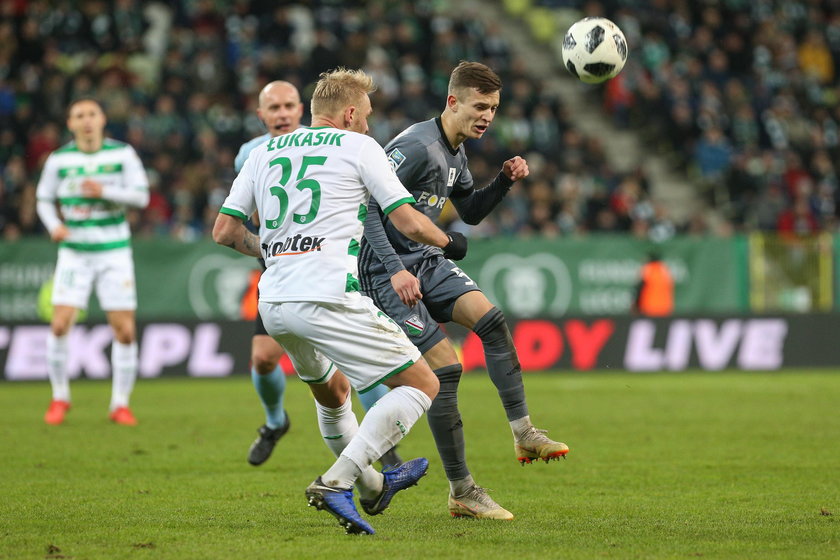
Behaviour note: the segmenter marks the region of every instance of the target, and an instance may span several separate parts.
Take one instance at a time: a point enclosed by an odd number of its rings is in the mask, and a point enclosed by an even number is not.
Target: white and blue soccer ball
[[[597,84],[615,77],[623,68],[627,59],[628,49],[626,39],[620,28],[610,20],[602,17],[587,17],[573,24],[565,35],[562,46],[562,54],[563,64],[569,72],[583,82],[590,84]]]

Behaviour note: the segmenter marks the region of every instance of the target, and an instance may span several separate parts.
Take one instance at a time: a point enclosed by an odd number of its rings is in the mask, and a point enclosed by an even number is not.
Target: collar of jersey
[[[326,126],[320,126],[316,127],[306,126],[301,126],[300,128],[308,129],[313,130],[325,129],[329,128],[333,128],[334,127]]]
[[[453,156],[458,154],[458,148],[453,148],[449,142],[442,125],[442,121],[440,117],[436,117],[434,120],[440,132],[442,141],[446,147]]]

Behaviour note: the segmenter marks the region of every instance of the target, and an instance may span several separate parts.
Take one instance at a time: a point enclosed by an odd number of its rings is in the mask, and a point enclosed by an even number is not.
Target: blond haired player
[[[284,350],[266,331],[258,311],[255,320],[251,351],[251,373],[252,381],[265,413],[265,423],[258,428],[258,436],[249,448],[248,461],[251,465],[258,466],[264,463],[271,455],[278,441],[286,434],[290,427],[290,420],[283,406],[286,382],[286,375],[278,363]],[[257,115],[269,132],[252,139],[241,146],[235,160],[235,172],[240,172],[252,150],[272,138],[296,131],[300,126],[303,113],[303,107],[298,89],[287,81],[277,80],[269,83],[261,90],[258,99]],[[359,396],[366,411],[389,389],[381,385]],[[381,459],[383,465],[398,466],[403,462],[394,448],[385,453]],[[265,267],[264,259],[259,259],[263,271]]]
[[[439,247],[455,259],[466,254],[466,239],[456,234],[446,234],[408,204],[414,201],[394,174],[381,147],[367,135],[372,81],[364,72],[340,69],[320,76],[311,100],[312,125],[270,140],[251,153],[221,209],[214,230],[214,240],[245,254],[264,257],[267,268],[260,279],[260,312],[267,331],[286,349],[301,379],[309,384],[316,401],[319,426],[325,442],[339,458],[305,490],[310,505],[329,511],[351,533],[375,533],[372,527],[357,513],[353,496],[354,485],[359,488],[363,508],[371,516],[383,512],[396,492],[415,484],[425,473],[429,463],[421,457],[379,474],[370,465],[401,439],[429,407],[438,390],[437,378],[399,327],[359,292],[357,257],[368,199],[373,193],[399,230],[415,240]],[[350,404],[350,384],[361,394],[383,383],[391,388],[358,424]],[[243,223],[256,210],[261,218],[259,237],[248,231]]]

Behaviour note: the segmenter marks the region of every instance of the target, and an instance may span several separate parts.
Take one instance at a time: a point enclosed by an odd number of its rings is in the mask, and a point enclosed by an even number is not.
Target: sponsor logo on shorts
[[[404,435],[407,433],[407,429],[406,428],[401,421],[397,420],[396,423],[397,426],[403,435]]]
[[[418,336],[423,333],[425,328],[425,324],[421,321],[417,315],[413,315],[403,322],[406,326],[408,334],[414,336]]]
[[[388,154],[388,158],[390,163],[393,170],[396,171],[402,163],[406,160],[406,156],[399,151],[400,150],[395,148]]]

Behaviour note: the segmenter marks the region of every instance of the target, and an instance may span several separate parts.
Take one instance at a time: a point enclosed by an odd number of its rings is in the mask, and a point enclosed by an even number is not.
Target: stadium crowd
[[[255,114],[256,94],[264,83],[278,78],[299,85],[305,100],[319,73],[339,65],[364,68],[378,83],[370,132],[382,145],[410,124],[439,114],[444,104],[448,72],[462,59],[481,60],[491,65],[505,81],[500,112],[485,138],[466,147],[477,186],[488,184],[504,159],[519,154],[528,158],[532,177],[512,191],[501,208],[478,228],[471,228],[470,235],[564,235],[588,231],[633,231],[641,235],[670,236],[676,228],[648,196],[648,180],[642,172],[618,174],[610,168],[598,139],[584,135],[574,127],[561,100],[545,91],[544,79],[528,74],[497,26],[482,24],[469,14],[445,15],[429,3],[311,1],[293,5],[262,0],[238,0],[232,3],[196,0],[161,3],[92,0],[76,3],[19,0],[1,3],[0,21],[0,229],[6,240],[42,232],[34,211],[35,185],[46,155],[67,140],[64,110],[69,100],[87,95],[102,101],[109,119],[108,135],[134,145],[151,175],[153,193],[149,208],[132,216],[136,236],[166,235],[189,241],[206,235],[233,178],[233,159],[240,143],[264,132]]]
[[[519,153],[530,160],[532,175],[508,195],[501,208],[480,226],[468,229],[471,235],[564,235],[615,230],[663,240],[680,230],[705,234],[708,226],[698,219],[678,227],[651,197],[645,172],[619,173],[610,168],[599,138],[582,134],[559,98],[546,91],[544,76],[530,75],[497,25],[483,24],[469,12],[443,13],[433,3],[307,1],[292,5],[264,0],[182,0],[165,4],[122,0],[54,4],[45,0],[13,0],[0,4],[0,230],[5,240],[42,232],[34,210],[34,188],[45,156],[67,140],[64,111],[68,100],[87,95],[102,100],[109,117],[108,135],[133,144],[150,172],[154,189],[150,207],[132,216],[137,236],[168,235],[185,241],[205,236],[233,177],[232,160],[240,143],[264,131],[254,112],[258,88],[272,79],[285,79],[297,84],[305,95],[320,72],[340,65],[365,68],[378,82],[371,133],[382,145],[411,123],[437,115],[444,104],[447,72],[462,59],[484,60],[498,71],[505,83],[500,113],[484,140],[466,145],[477,186],[488,183],[503,159]],[[683,0],[588,2],[577,15],[609,14],[625,32],[633,53],[623,73],[602,88],[604,105],[619,126],[633,127],[647,143],[670,153],[676,165],[694,177],[712,203],[738,228],[807,232],[836,230],[840,201],[836,165],[840,155],[840,103],[835,68],[840,61],[840,10],[833,1],[688,2]],[[577,2],[535,0],[534,4],[562,9]]]
[[[693,175],[712,203],[738,228],[804,234],[837,230],[840,195],[836,162],[840,161],[840,88],[836,79],[840,61],[840,3],[835,1],[779,0],[692,2],[681,0],[640,1],[636,0],[607,1],[587,6],[613,18],[625,32],[633,54],[623,73],[605,87],[604,104],[619,124],[643,131],[644,137],[673,155],[674,164]]]

